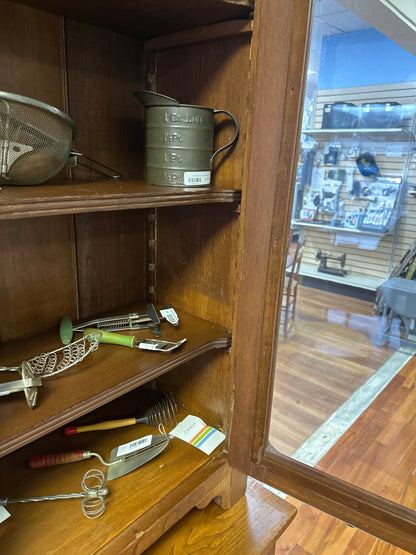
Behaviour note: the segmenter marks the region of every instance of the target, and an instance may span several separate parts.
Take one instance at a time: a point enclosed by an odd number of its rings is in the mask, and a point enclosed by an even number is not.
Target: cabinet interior
[[[202,6],[183,0],[162,2],[156,7],[151,2],[60,2],[4,2],[0,26],[2,47],[0,54],[3,71],[2,90],[44,101],[70,114],[78,126],[73,148],[123,174],[121,181],[101,177],[81,167],[62,170],[57,177],[39,186],[1,186],[0,195],[1,286],[0,365],[16,366],[29,358],[61,347],[58,330],[62,316],[82,321],[96,315],[115,315],[144,310],[147,302],[174,307],[181,321],[178,328],[161,323],[162,338],[174,342],[186,336],[186,344],[173,353],[154,353],[103,344],[76,366],[55,377],[43,379],[36,407],[31,411],[22,392],[3,397],[0,404],[2,491],[11,498],[78,491],[83,473],[97,461],[37,470],[27,468],[27,456],[83,447],[108,456],[111,448],[156,431],[144,425],[71,438],[63,437],[62,428],[68,422],[137,415],[137,396],[145,384],[172,393],[179,403],[179,416],[194,413],[226,433],[226,442],[209,457],[188,444],[171,442],[167,450],[144,468],[110,483],[111,497],[99,527],[84,518],[77,500],[38,504],[36,514],[30,504],[10,505],[12,516],[0,528],[1,543],[23,553],[29,544],[32,551],[48,542],[65,549],[103,550],[137,542],[141,532],[146,537],[140,544],[142,550],[162,533],[153,523],[168,520],[170,525],[207,495],[207,479],[211,489],[224,479],[233,387],[230,358],[237,277],[240,222],[239,209],[247,126],[252,2],[211,1]],[[212,187],[193,191],[145,184],[145,111],[131,93],[143,89],[154,90],[183,102],[232,111],[240,123],[240,138],[234,149],[215,158]],[[215,145],[225,144],[232,136],[232,126],[218,118]],[[76,522],[74,535],[65,540],[64,525]],[[2,382],[17,379],[15,373],[2,372]],[[22,521],[27,521],[24,542],[18,538]],[[134,332],[139,338],[152,337],[149,330]]]

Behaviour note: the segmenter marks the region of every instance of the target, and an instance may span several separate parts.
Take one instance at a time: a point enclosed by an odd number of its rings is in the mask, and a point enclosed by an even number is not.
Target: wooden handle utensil
[[[43,455],[35,456],[29,459],[29,466],[32,468],[37,468],[54,466],[68,463],[77,462],[93,457],[92,453],[89,451],[76,450],[76,451],[54,454],[47,454]]]

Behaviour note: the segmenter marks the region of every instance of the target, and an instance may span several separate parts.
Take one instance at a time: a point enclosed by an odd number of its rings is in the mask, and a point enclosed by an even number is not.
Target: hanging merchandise
[[[309,193],[304,196],[303,200],[303,204],[299,216],[300,220],[305,221],[314,221],[317,217],[318,213],[318,209],[320,205],[320,198],[319,194],[313,193]]]
[[[364,214],[361,208],[357,211],[350,211],[345,213],[344,222],[344,226],[347,228],[352,228],[357,229],[360,227],[363,217]]]
[[[374,156],[368,152],[359,155],[356,160],[357,167],[361,174],[365,176],[370,176],[375,175],[379,173],[379,169],[376,163]]]
[[[57,174],[65,165],[73,167],[79,165],[108,177],[119,178],[122,176],[110,168],[72,149],[72,141],[75,135],[76,127],[74,121],[65,113],[54,107],[34,99],[19,95],[0,91],[0,184],[9,185],[35,185],[43,183]],[[95,164],[98,168],[78,161],[78,157],[85,157],[90,163]]]
[[[337,210],[339,198],[339,194],[341,183],[337,182],[329,182],[322,185],[321,194],[321,201],[320,208],[322,212],[335,213]]]
[[[338,164],[339,157],[340,153],[340,146],[336,145],[332,145],[334,146],[329,146],[328,151],[328,152],[324,154],[324,164],[326,165],[330,165],[334,166]]]
[[[360,181],[356,180],[353,183],[352,188],[350,194],[354,197],[360,197],[361,189],[361,185]]]
[[[303,156],[303,163],[301,177],[301,183],[302,187],[304,187],[311,184],[312,178],[312,174],[314,162],[316,151],[314,150],[307,150],[309,151],[304,151]]]
[[[386,233],[394,229],[397,221],[398,215],[397,201],[401,183],[401,178],[385,177],[376,177],[373,182],[367,182],[361,185],[361,198],[368,198],[368,202],[360,224],[360,230],[365,231],[374,231]]]

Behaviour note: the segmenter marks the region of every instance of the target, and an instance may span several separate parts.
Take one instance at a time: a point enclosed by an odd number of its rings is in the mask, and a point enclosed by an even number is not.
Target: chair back
[[[292,266],[288,269],[289,277],[289,288],[293,281],[298,281],[300,267],[304,250],[306,238],[304,233],[300,236],[299,236],[295,251],[293,258]]]

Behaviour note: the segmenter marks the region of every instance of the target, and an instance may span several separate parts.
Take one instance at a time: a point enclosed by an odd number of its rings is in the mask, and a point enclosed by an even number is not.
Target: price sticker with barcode
[[[211,180],[211,171],[195,171],[193,172],[184,172],[184,184],[188,186],[209,185]]]
[[[123,456],[131,453],[138,450],[142,449],[151,445],[152,435],[147,436],[143,437],[128,443],[118,446],[117,452],[117,456]]]

